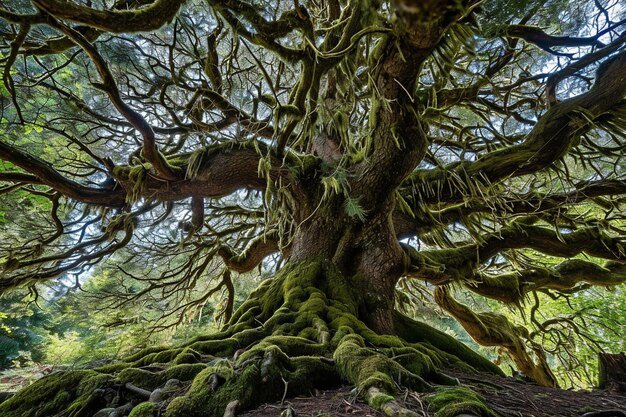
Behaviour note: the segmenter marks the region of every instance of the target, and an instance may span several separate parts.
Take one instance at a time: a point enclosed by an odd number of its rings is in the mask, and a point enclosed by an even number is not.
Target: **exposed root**
[[[234,400],[230,402],[229,403],[225,410],[223,417],[235,417],[235,415],[238,409],[240,404],[239,400]]]
[[[436,393],[429,395],[426,399],[429,404],[429,411],[434,412],[434,417],[454,417],[462,415],[468,415],[480,417],[496,417],[498,416],[485,405],[484,399],[469,389],[464,387],[453,387],[451,388],[439,388]]]
[[[400,390],[435,391],[436,385],[458,383],[440,371],[444,366],[457,365],[467,369],[494,370],[492,365],[450,337],[406,318],[398,317],[398,333],[403,337],[376,334],[356,318],[355,297],[345,279],[330,267],[312,263],[285,269],[273,280],[262,285],[234,315],[233,320],[222,332],[193,340],[179,348],[151,347],[131,356],[124,361],[97,369],[56,374],[40,380],[0,406],[0,415],[11,417],[49,416],[78,417],[88,416],[109,417],[128,415],[135,417],[220,417],[289,395],[307,394],[316,388],[324,388],[346,382],[353,384],[370,405],[391,417],[416,417],[416,413],[405,408],[394,398]],[[449,416],[448,408],[491,417],[486,407],[474,407],[479,401],[468,401],[468,390],[446,390],[446,403],[436,415]],[[434,396],[433,405],[444,401]]]

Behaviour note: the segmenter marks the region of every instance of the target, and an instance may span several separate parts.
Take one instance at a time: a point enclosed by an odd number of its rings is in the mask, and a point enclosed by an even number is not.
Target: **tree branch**
[[[610,287],[626,282],[626,264],[610,261],[603,266],[580,259],[569,259],[551,268],[543,268],[539,266],[515,272],[493,275],[481,273],[477,273],[473,276],[466,276],[465,286],[474,292],[487,297],[507,303],[519,303],[525,295],[532,291],[547,289],[563,292],[586,288],[581,283],[597,286]]]
[[[261,235],[251,241],[243,252],[239,254],[235,253],[229,246],[221,246],[218,253],[223,259],[227,267],[231,270],[241,273],[249,272],[260,264],[266,256],[279,251],[278,241],[276,238],[276,233],[270,233],[266,235]]]
[[[426,213],[418,207],[413,207],[414,217],[396,210],[393,214],[395,234],[400,238],[415,236],[428,232],[434,228],[461,221],[467,216],[474,213],[484,213],[493,214],[504,218],[511,215],[530,214],[538,214],[573,205],[599,197],[619,196],[626,193],[626,181],[620,180],[604,179],[596,181],[582,181],[574,184],[572,191],[560,193],[542,193],[534,191],[516,196],[504,197],[496,201],[486,202],[483,198],[468,199],[462,204]],[[408,201],[412,201],[410,195],[404,190],[403,197]]]
[[[410,267],[406,275],[438,284],[454,281],[462,282],[476,275],[477,266],[485,262],[497,254],[505,250],[526,248],[533,249],[548,255],[560,257],[573,257],[582,253],[601,258],[623,262],[624,256],[623,238],[611,237],[598,226],[585,227],[567,234],[522,221],[517,221],[506,227],[501,229],[498,233],[482,236],[476,240],[481,243],[464,245],[456,248],[421,251],[421,253],[405,245],[404,250],[409,259]]]
[[[537,362],[533,361],[526,349],[524,340],[528,338],[528,332],[525,328],[513,325],[505,316],[493,313],[477,313],[452,298],[444,287],[438,287],[435,291],[435,299],[437,304],[459,321],[468,333],[480,344],[484,346],[501,346],[506,349],[520,371],[542,385],[546,386],[557,387],[558,384],[547,363],[545,352],[538,346],[533,346],[533,351],[537,358]]]
[[[66,196],[78,201],[90,204],[96,204],[107,207],[122,207],[125,203],[125,194],[121,188],[113,189],[107,189],[87,187],[65,177],[51,167],[49,163],[39,158],[26,153],[0,140],[0,159],[10,162],[23,169],[37,178],[39,183],[47,185],[60,192]],[[33,178],[29,176],[25,177],[15,173],[8,173],[4,172],[2,175],[13,180],[25,179],[29,180]]]
[[[505,179],[533,173],[545,168],[568,153],[582,135],[592,129],[597,121],[607,118],[620,117],[611,113],[612,108],[621,103],[626,92],[626,51],[622,51],[600,66],[593,87],[587,92],[557,104],[548,110],[538,121],[523,143],[488,153],[474,162],[460,162],[441,168],[429,170],[418,169],[409,179],[418,189],[416,200],[422,202],[463,201],[470,189],[464,182],[474,184],[479,187],[484,187]]]
[[[99,53],[96,48],[79,33],[69,27],[56,23],[52,26],[64,33],[71,39],[77,43],[86,52],[93,62],[102,79],[102,84],[96,86],[106,92],[115,107],[133,126],[142,135],[143,141],[143,155],[147,161],[151,163],[158,175],[167,180],[175,180],[180,177],[167,162],[163,155],[159,152],[154,131],[151,126],[143,116],[126,104],[122,98],[114,78],[108,67],[106,62]]]
[[[33,0],[34,4],[40,9],[56,18],[96,28],[103,31],[114,33],[121,33],[144,32],[155,30],[169,22],[175,17],[185,0],[156,0],[145,7],[135,10],[100,10],[63,0]]]

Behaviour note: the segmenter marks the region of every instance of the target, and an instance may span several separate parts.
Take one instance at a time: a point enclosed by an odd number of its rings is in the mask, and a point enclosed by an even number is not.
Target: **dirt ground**
[[[534,384],[521,382],[510,378],[502,378],[487,374],[471,375],[453,371],[447,373],[457,378],[465,385],[470,386],[486,399],[487,404],[495,411],[503,417],[626,417],[626,394],[606,391],[574,391],[541,387]],[[263,405],[254,410],[237,414],[237,417],[383,417],[382,414],[369,407],[360,400],[354,391],[347,386],[332,390],[318,391],[309,397],[288,398],[281,402]],[[433,417],[423,399],[425,394],[406,392],[400,397],[405,407],[424,417]]]

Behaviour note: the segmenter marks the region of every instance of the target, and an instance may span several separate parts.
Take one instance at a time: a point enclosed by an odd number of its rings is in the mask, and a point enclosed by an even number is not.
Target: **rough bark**
[[[626,357],[623,352],[618,354],[602,353],[598,353],[598,364],[599,368],[598,377],[598,387],[602,389],[609,389],[621,392],[626,392]]]

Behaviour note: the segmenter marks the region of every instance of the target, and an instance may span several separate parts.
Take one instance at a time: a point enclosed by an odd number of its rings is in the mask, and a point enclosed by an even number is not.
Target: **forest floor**
[[[603,390],[587,391],[564,390],[544,387],[510,378],[503,378],[486,374],[466,374],[456,371],[449,371],[448,374],[457,378],[465,385],[469,386],[485,398],[487,405],[503,417],[580,417],[588,413],[586,417],[626,417],[626,393],[617,393]],[[360,401],[355,392],[348,387],[342,387],[337,389],[316,392],[309,397],[288,398],[272,404],[265,404],[253,410],[237,414],[237,417],[276,417],[289,408],[293,411],[281,415],[292,417],[383,417],[383,415]],[[426,394],[407,392],[400,397],[405,407],[424,417],[432,417],[423,398]]]
[[[606,413],[590,414],[585,417],[626,417],[626,394],[600,390],[590,391],[577,391],[548,388],[510,378],[503,378],[488,374],[469,374],[450,370],[446,373],[457,378],[463,384],[469,386],[486,399],[487,404],[502,417],[580,417],[588,413],[604,411]],[[332,390],[317,391],[306,397],[286,398],[282,401],[262,405],[253,410],[236,414],[237,417],[280,417],[282,412],[290,408],[292,412],[287,412],[281,417],[385,417],[380,413],[373,409],[362,401],[351,387],[342,387]],[[27,385],[47,372],[39,367],[0,374],[0,391],[13,391]],[[424,417],[432,417],[424,398],[426,394],[411,392],[406,392],[399,398],[405,407]]]

